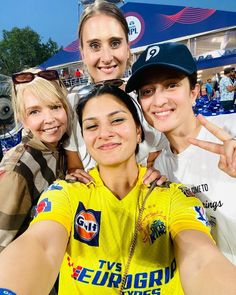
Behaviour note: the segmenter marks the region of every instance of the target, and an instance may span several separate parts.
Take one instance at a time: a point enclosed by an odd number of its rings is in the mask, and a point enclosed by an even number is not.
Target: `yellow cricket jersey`
[[[107,295],[118,294],[128,258],[130,246],[141,206],[149,187],[142,184],[142,177],[146,171],[145,167],[140,167],[138,180],[134,188],[121,200],[117,199],[109,189],[105,187],[96,168],[89,172],[95,181],[87,185],[79,183],[68,183],[64,181],[58,181],[51,185],[47,191],[42,194],[36,210],[36,216],[33,223],[43,220],[53,220],[62,224],[68,231],[69,241],[60,274],[59,295],[91,295],[96,294]],[[172,183],[167,187],[155,187],[146,201],[138,234],[133,256],[131,260],[122,294],[133,295],[168,295],[183,294],[177,266],[175,261],[172,240],[176,234],[185,229],[195,229],[209,234],[209,230],[203,207],[198,199],[188,195],[180,185]]]

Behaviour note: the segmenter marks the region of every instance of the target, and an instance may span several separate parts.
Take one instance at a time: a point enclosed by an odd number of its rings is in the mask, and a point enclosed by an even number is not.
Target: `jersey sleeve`
[[[184,230],[197,230],[205,233],[211,237],[210,231],[210,227],[208,219],[205,213],[205,210],[200,200],[192,194],[192,192],[186,187],[180,184],[172,184],[171,186],[172,196],[170,212],[170,231],[172,239],[174,239],[176,235],[180,232]]]
[[[64,226],[67,231],[69,236],[71,230],[72,216],[72,212],[70,200],[66,181],[56,181],[48,187],[46,191],[42,194],[34,211],[34,218],[31,225],[37,222],[42,221],[54,221],[59,223]]]

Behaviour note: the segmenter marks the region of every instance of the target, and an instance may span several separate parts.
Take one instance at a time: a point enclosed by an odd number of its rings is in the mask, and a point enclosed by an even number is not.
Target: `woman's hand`
[[[70,169],[67,174],[66,176],[66,180],[73,181],[78,181],[83,183],[86,184],[94,180],[93,179],[87,172],[86,172],[82,169]],[[148,168],[143,178],[143,183],[145,184],[149,184],[154,181],[156,181],[156,184],[159,185],[163,184],[166,180],[166,177],[161,175],[159,171],[154,169],[153,167],[149,168]]]
[[[73,181],[78,181],[83,183],[86,184],[94,180],[93,179],[93,178],[86,172],[82,169],[69,169],[67,174],[65,178],[66,180]]]
[[[218,165],[219,168],[230,176],[232,177],[236,177],[236,140],[232,138],[233,137],[221,128],[210,122],[204,117],[202,115],[198,115],[197,117],[201,124],[210,132],[217,138],[222,141],[222,144],[219,144],[211,142],[190,138],[189,141],[192,144],[206,150],[220,155],[220,159]]]
[[[151,167],[149,168],[148,168],[144,176],[143,177],[143,183],[148,185],[149,184],[154,181],[156,181],[156,184],[159,185],[163,184],[167,179],[166,176],[161,175],[159,171],[152,167]]]

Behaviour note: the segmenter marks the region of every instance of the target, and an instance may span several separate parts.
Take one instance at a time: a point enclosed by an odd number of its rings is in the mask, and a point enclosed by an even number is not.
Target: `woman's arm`
[[[64,254],[66,250],[66,246],[68,241],[68,235],[66,229],[59,223],[52,221],[41,221],[34,224],[23,234],[6,248],[0,255],[0,288],[4,288],[12,290],[18,295],[48,295],[57,277]]]
[[[70,173],[77,169],[84,169],[82,162],[77,151],[75,151],[65,150],[67,161],[67,169],[69,173]]]
[[[148,168],[153,167],[154,162],[157,157],[158,157],[161,152],[161,150],[159,151],[149,153],[149,155],[147,161],[147,166]]]
[[[192,138],[188,138],[190,143],[208,151],[215,153],[220,155],[219,160],[218,167],[227,174],[232,177],[236,177],[236,140],[232,138],[232,136],[227,132],[214,124],[201,115],[197,115],[199,120],[202,125],[217,138],[223,142],[220,144]]]
[[[181,280],[184,291],[186,295],[210,294],[219,295],[236,295],[236,267],[226,258],[223,255],[215,245],[209,236],[202,232],[195,230],[186,230],[181,232],[175,237],[174,242],[175,251],[177,263],[179,267]]]

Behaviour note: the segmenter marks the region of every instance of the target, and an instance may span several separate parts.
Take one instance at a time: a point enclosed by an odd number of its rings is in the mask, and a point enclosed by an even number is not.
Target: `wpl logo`
[[[126,14],[126,20],[128,24],[129,30],[129,42],[133,44],[140,40],[142,38],[144,31],[144,27],[145,27],[143,18],[138,14],[134,12],[130,12],[132,13]]]

